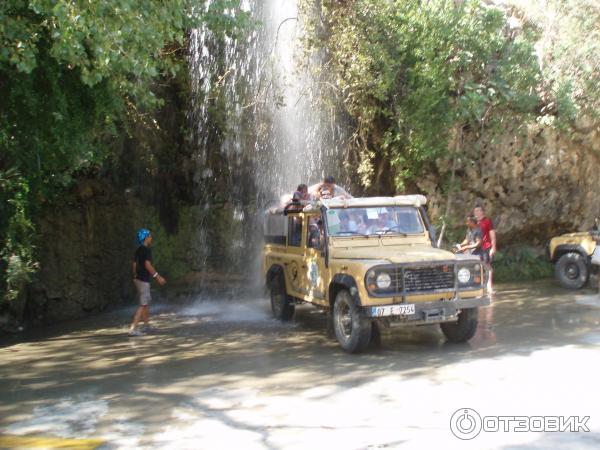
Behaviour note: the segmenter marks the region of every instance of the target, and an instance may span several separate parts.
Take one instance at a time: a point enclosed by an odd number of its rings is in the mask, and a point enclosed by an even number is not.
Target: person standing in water
[[[486,216],[484,208],[480,205],[476,205],[473,211],[473,214],[476,218],[481,232],[482,240],[480,253],[480,257],[486,269],[487,275],[487,291],[490,295],[494,293],[492,284],[493,278],[493,259],[497,249],[496,233],[492,221]]]
[[[129,329],[129,336],[140,336],[141,332],[136,327],[141,320],[145,323],[145,327],[149,329],[149,303],[151,302],[150,283],[153,278],[161,285],[166,284],[166,280],[158,274],[157,270],[152,266],[152,255],[150,247],[153,239],[151,232],[148,229],[142,228],[137,232],[137,240],[139,245],[135,252],[132,264],[134,280],[139,302],[139,306],[134,315],[133,320]]]
[[[466,226],[467,224],[467,232],[465,238],[461,243],[457,245],[457,252],[466,254],[475,255],[480,255],[481,251],[482,239],[482,234],[478,224],[477,218],[471,215],[467,217]]]

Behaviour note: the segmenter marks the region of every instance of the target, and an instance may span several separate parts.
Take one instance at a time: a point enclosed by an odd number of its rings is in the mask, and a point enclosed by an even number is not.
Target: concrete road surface
[[[128,338],[125,331],[133,309],[125,310],[0,341],[0,448],[205,449],[347,449],[390,448],[500,449],[600,449],[600,298],[593,290],[565,291],[551,280],[529,284],[499,285],[492,306],[481,309],[478,333],[468,344],[446,344],[437,326],[383,332],[381,346],[359,355],[345,354],[326,330],[326,316],[309,307],[299,307],[294,322],[282,325],[270,317],[267,299],[201,299],[187,306],[157,305],[153,309],[155,331],[143,337]]]

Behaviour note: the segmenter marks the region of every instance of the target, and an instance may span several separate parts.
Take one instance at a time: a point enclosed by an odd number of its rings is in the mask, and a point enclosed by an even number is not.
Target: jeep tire
[[[338,292],[335,298],[332,315],[333,327],[337,339],[344,351],[349,353],[360,352],[366,350],[371,339],[371,332],[372,324],[369,318],[364,316],[359,308],[354,302],[348,290],[343,289]]]
[[[440,324],[440,328],[448,341],[454,343],[462,343],[471,339],[475,334],[478,324],[478,308],[468,308],[463,310],[459,313],[457,322],[448,322]]]
[[[569,289],[580,289],[587,283],[589,276],[589,271],[586,258],[577,252],[570,252],[562,255],[555,264],[555,275],[562,287]]]
[[[288,321],[292,319],[294,313],[295,307],[290,297],[286,294],[284,274],[280,273],[272,277],[269,284],[271,305],[272,311],[275,318],[281,321]]]

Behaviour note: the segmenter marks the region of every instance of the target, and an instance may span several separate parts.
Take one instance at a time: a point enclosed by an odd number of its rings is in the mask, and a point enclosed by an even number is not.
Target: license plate
[[[401,304],[399,305],[391,305],[383,306],[371,307],[371,317],[381,317],[395,315],[410,315],[415,314],[415,304]]]

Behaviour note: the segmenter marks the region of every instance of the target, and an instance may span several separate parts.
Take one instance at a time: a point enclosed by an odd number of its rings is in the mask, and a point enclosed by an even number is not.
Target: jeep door
[[[305,278],[305,265],[304,256],[305,240],[303,231],[305,219],[304,215],[300,213],[288,213],[288,223],[286,255],[284,264],[285,268],[286,285],[288,293],[295,297],[304,298],[307,293],[304,287],[306,285]]]
[[[307,300],[316,303],[326,305],[327,303],[325,294],[327,287],[326,280],[327,282],[324,253],[325,247],[325,239],[323,222],[320,214],[307,215],[306,247],[305,252],[304,267],[307,293],[308,297]]]

